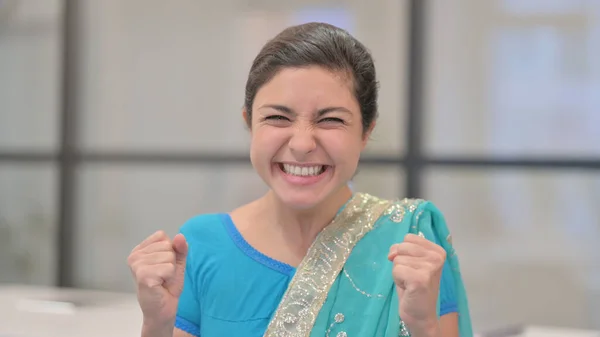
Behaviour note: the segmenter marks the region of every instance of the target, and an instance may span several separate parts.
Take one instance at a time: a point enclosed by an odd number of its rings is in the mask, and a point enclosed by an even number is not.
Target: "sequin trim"
[[[264,337],[308,337],[331,286],[342,269],[355,244],[367,233],[372,229],[378,219],[390,205],[390,201],[380,199],[367,194],[356,193],[345,208],[335,218],[317,237],[299,266],[268,327]]]
[[[333,327],[337,324],[340,324],[344,322],[345,318],[345,316],[341,313],[337,313],[334,317],[334,322],[330,324],[329,328],[328,328],[326,333],[326,337],[330,337],[331,331]],[[337,336],[340,336],[341,333],[345,333],[344,334],[346,333],[342,331],[343,332],[338,333]]]
[[[404,337],[410,337],[410,333],[404,322],[405,321],[400,321],[400,327],[399,336]]]
[[[361,294],[369,298],[384,298],[384,295],[382,294],[370,294],[363,290],[358,287],[345,269],[343,271],[344,275],[350,282],[350,283],[355,290]]]

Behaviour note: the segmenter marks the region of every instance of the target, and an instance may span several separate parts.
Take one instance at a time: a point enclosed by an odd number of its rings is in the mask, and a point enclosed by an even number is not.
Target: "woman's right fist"
[[[150,321],[154,324],[166,324],[173,323],[176,315],[179,297],[183,289],[186,260],[188,249],[185,237],[181,234],[176,235],[171,241],[164,231],[158,231],[147,238],[132,250],[128,258],[128,263],[136,283],[137,291],[137,296],[145,321]]]

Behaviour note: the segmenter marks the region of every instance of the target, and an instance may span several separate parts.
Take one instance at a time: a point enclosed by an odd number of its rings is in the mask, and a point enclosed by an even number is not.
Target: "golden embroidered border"
[[[322,306],[326,299],[330,288],[339,274],[356,243],[373,228],[374,224],[390,205],[392,201],[384,200],[364,193],[356,193],[344,209],[318,236],[310,248],[306,256],[300,264],[268,327],[264,337],[308,337]]]

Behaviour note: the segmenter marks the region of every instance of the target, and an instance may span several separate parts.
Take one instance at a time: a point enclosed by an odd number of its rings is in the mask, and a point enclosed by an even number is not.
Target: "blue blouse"
[[[183,292],[180,298],[175,327],[195,336],[210,337],[220,337],[226,335],[230,337],[262,337],[269,322],[290,282],[295,272],[295,268],[287,264],[268,257],[252,247],[241,235],[227,213],[200,215],[189,220],[180,230],[188,242],[189,247]],[[457,303],[454,291],[454,280],[447,262],[443,268],[440,295],[441,299],[440,315],[457,312]]]

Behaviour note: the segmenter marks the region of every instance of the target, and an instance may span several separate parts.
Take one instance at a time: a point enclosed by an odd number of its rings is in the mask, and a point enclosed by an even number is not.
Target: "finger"
[[[183,234],[177,234],[174,238],[172,244],[172,246],[176,254],[176,261],[179,263],[184,262],[186,258],[188,251],[188,245],[186,240]]]
[[[394,244],[390,247],[387,258],[389,261],[393,261],[394,257],[398,254],[396,252],[396,248],[398,244]]]
[[[163,264],[152,266],[152,267],[156,268],[155,272],[160,276],[163,281],[164,279],[164,283],[171,281],[176,275],[176,268],[175,264],[169,263],[165,263],[167,264]]]
[[[396,243],[391,246],[389,251],[388,254],[388,260],[393,261],[394,257],[400,254],[400,247],[401,247],[403,243]]]
[[[388,259],[393,260],[394,257],[398,255],[404,255],[418,257],[423,257],[427,256],[427,249],[417,244],[410,242],[403,242],[398,244],[394,244],[390,249],[390,253],[388,255]]]
[[[389,255],[388,259],[393,262],[397,257],[407,257],[416,259],[422,263],[422,266],[427,266],[431,267],[431,270],[436,270],[441,268],[446,260],[446,255],[445,251],[438,252],[431,250],[422,249],[420,252],[412,254],[407,253],[402,250],[398,253],[394,252]]]
[[[399,264],[394,266],[392,270],[392,275],[395,283],[398,287],[402,289],[406,289],[407,283],[410,278],[410,275],[414,273],[416,271],[412,268],[404,265]]]
[[[405,238],[405,243],[413,243],[418,245],[426,249],[431,258],[438,260],[440,259],[445,260],[446,256],[446,250],[441,246],[423,237],[416,235],[412,234],[408,234]]]
[[[145,265],[153,265],[166,263],[170,263],[174,264],[176,260],[176,256],[175,252],[171,251],[164,251],[160,252],[156,252],[142,255],[135,261],[134,266]]]
[[[139,287],[144,287],[151,288],[159,286],[172,279],[175,275],[175,265],[171,263],[164,263],[166,264],[151,265],[147,265],[140,268],[136,271],[135,276],[137,283]]]
[[[131,256],[128,262],[132,273],[137,279],[137,273],[141,270],[157,265],[164,264],[175,264],[175,254],[172,250],[171,252],[157,252],[149,254],[140,254]]]
[[[393,262],[394,266],[399,265],[407,266],[412,268],[415,269],[426,269],[430,268],[430,264],[428,261],[421,258],[403,255],[397,255],[393,260]]]
[[[404,242],[408,243],[412,243],[421,246],[425,248],[430,249],[436,250],[443,249],[442,247],[424,237],[410,233],[405,236],[404,241]]]
[[[154,233],[144,240],[138,245],[134,248],[134,250],[138,250],[142,249],[151,244],[157,242],[167,239],[168,240],[169,239],[165,232],[161,230],[159,230]]]
[[[140,250],[139,252],[145,254],[149,254],[157,252],[172,252],[173,250],[172,244],[169,240],[165,240],[163,241],[155,242],[148,245]]]
[[[409,291],[414,289],[425,288],[429,286],[429,282],[431,278],[427,271],[415,269],[411,267],[399,264],[394,266],[392,273],[395,283],[401,288]]]

